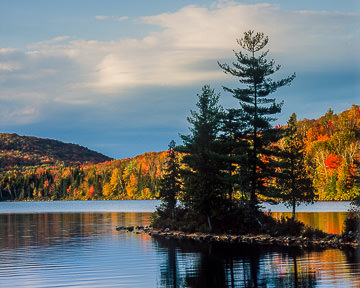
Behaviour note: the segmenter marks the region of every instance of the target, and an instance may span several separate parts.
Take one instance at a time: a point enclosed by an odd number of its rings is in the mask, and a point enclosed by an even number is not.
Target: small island
[[[239,88],[224,87],[225,91],[231,93],[239,102],[239,108],[225,109],[219,105],[219,95],[206,84],[202,89],[202,93],[198,96],[197,111],[192,111],[188,118],[190,135],[181,135],[184,144],[176,146],[174,141],[170,142],[165,172],[160,184],[160,196],[162,204],[153,215],[153,225],[156,231],[151,232],[151,236],[168,238],[270,245],[280,245],[304,247],[329,247],[358,246],[360,237],[359,209],[355,209],[345,221],[345,230],[343,235],[329,235],[321,231],[308,227],[296,220],[296,206],[304,202],[310,203],[316,200],[315,187],[319,190],[319,179],[315,182],[308,173],[305,156],[308,151],[302,129],[297,123],[296,114],[292,114],[286,126],[273,126],[274,116],[281,111],[282,104],[268,96],[279,88],[290,84],[295,78],[295,74],[277,81],[269,77],[281,68],[272,60],[267,60],[268,51],[263,51],[269,40],[263,33],[244,32],[244,37],[237,40],[243,51],[235,52],[236,60],[232,65],[218,63],[225,73],[237,78],[244,85]],[[280,201],[292,208],[292,217],[278,221],[260,210],[260,201]],[[343,188],[348,190],[355,204],[359,204],[359,186],[356,179],[349,186],[349,179],[359,171],[350,170]],[[341,156],[329,153],[324,163],[330,177],[334,172],[334,168],[339,166]],[[351,128],[354,141],[358,144],[358,127],[360,116],[356,115],[356,125]],[[328,136],[327,133],[314,149],[319,149]],[[334,127],[329,117],[327,126],[331,131]],[[183,154],[181,164],[177,159],[177,153]],[[354,168],[357,154],[350,166]],[[341,187],[340,178],[335,189]],[[176,205],[179,198],[181,205]],[[308,132],[307,137],[313,135]]]

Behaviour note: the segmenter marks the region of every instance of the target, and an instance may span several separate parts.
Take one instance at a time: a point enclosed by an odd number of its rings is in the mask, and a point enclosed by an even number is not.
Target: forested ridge
[[[21,137],[15,134],[0,134],[1,143],[0,158],[1,175],[0,180],[0,200],[39,200],[106,199],[156,199],[159,195],[160,183],[167,158],[167,151],[145,153],[136,157],[118,160],[109,160],[110,158],[77,145],[67,144],[54,140],[31,137]],[[310,120],[306,119],[297,121],[297,126],[305,142],[305,158],[306,170],[312,180],[316,195],[318,200],[351,200],[360,194],[359,174],[360,166],[360,106],[354,104],[350,109],[335,115],[331,109],[323,116],[318,119]],[[179,163],[183,155],[178,153]],[[279,129],[287,128],[278,126]]]
[[[64,143],[60,141],[29,136],[20,136],[16,134],[0,133],[0,171],[25,169],[28,167],[43,165],[65,165],[69,166],[90,163],[98,163],[111,160],[109,157],[76,144]]]
[[[325,115],[316,120],[303,120],[298,122],[299,128],[305,140],[305,153],[307,170],[312,179],[315,192],[320,200],[349,200],[353,199],[360,194],[360,164],[360,106],[352,104],[352,108],[337,115],[330,109]]]

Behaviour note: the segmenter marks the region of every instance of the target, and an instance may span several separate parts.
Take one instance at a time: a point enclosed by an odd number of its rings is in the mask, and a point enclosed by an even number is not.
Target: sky
[[[209,85],[220,95],[220,101],[224,108],[238,107],[238,103],[222,87],[236,88],[241,85],[237,79],[222,72],[217,63],[233,63],[235,51],[241,50],[236,40],[249,30],[261,31],[269,37],[269,58],[281,65],[281,69],[272,77],[276,81],[295,72],[297,77],[289,87],[283,87],[272,95],[279,101],[284,101],[283,109],[274,125],[285,123],[294,111],[299,119],[318,118],[331,108],[337,113],[350,108],[352,104],[360,104],[360,3],[356,0],[257,1],[253,0],[240,1],[188,0],[175,1],[161,0],[51,0],[0,0],[0,132],[56,139],[64,142],[82,145],[117,159],[134,156],[145,152],[165,150],[172,139],[181,144],[179,134],[188,134],[188,124],[186,119],[195,108],[197,97],[205,83]]]

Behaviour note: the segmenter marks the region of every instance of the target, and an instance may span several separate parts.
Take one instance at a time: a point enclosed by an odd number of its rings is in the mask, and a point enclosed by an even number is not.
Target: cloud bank
[[[359,15],[353,13],[303,11],[283,11],[280,6],[268,4],[245,5],[235,2],[219,1],[211,7],[187,6],[176,12],[142,17],[131,24],[143,23],[156,28],[145,37],[120,39],[104,42],[93,39],[82,39],[81,35],[59,36],[36,43],[31,43],[23,49],[7,48],[0,49],[0,105],[1,109],[0,122],[3,127],[39,123],[49,121],[56,125],[67,115],[71,122],[84,123],[86,118],[89,125],[97,126],[96,122],[115,130],[114,121],[127,128],[145,126],[160,130],[158,117],[148,111],[149,106],[156,110],[159,115],[177,123],[188,113],[188,106],[182,106],[184,97],[192,100],[203,84],[212,83],[219,86],[232,80],[221,72],[217,65],[218,60],[229,63],[233,58],[233,49],[238,50],[236,39],[242,37],[243,32],[251,29],[263,32],[270,37],[270,56],[283,66],[283,72],[289,74],[295,71],[299,75],[293,90],[288,89],[290,108],[295,107],[305,99],[316,99],[320,105],[343,102],[353,104],[360,88],[354,84],[359,76]],[[348,88],[347,98],[324,94],[326,90],[314,89],[317,84],[332,86],[332,77],[349,75],[337,83]],[[96,20],[107,20],[126,21],[128,17],[97,15]],[[85,115],[96,115],[96,119]],[[183,96],[190,91],[191,95]]]

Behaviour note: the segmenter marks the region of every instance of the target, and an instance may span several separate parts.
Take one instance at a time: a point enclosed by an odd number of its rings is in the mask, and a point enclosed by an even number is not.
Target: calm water
[[[150,212],[139,211],[153,211],[157,201],[86,201],[84,202],[16,202],[0,203],[0,287],[341,287],[360,287],[360,250],[347,250],[303,251],[296,249],[274,249],[244,246],[211,245],[151,239],[148,235],[114,231],[115,225],[145,225],[150,223]]]

